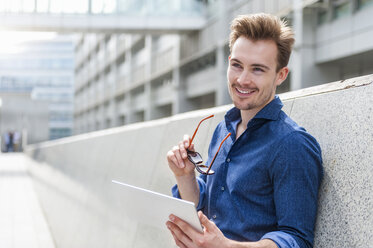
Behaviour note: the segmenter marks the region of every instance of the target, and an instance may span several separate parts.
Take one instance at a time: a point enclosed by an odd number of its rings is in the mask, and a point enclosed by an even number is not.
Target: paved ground
[[[34,190],[30,176],[28,175],[24,161],[26,159],[23,154],[4,154],[0,153],[0,248],[55,248],[54,243]]]

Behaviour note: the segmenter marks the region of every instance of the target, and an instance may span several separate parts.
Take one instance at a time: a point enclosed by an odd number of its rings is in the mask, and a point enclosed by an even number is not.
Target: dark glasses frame
[[[204,175],[211,175],[215,173],[211,168],[219,152],[222,145],[231,134],[232,133],[228,133],[227,135],[222,141],[209,166],[202,164],[203,162],[202,156],[197,152],[189,151],[191,150],[187,149],[187,156],[190,162],[194,164],[195,167],[198,172]],[[206,120],[210,118],[214,117],[214,115],[211,115],[201,120],[197,126],[190,141],[190,145],[191,145],[193,141],[201,123]]]

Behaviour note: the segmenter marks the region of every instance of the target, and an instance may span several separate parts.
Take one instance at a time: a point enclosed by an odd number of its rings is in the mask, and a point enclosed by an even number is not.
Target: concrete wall
[[[29,168],[34,180],[36,189],[56,243],[58,248],[103,247],[174,247],[172,237],[163,226],[159,229],[131,221],[121,208],[129,199],[123,199],[110,181],[114,179],[162,193],[170,195],[170,188],[175,182],[166,162],[166,152],[186,133],[192,133],[199,120],[212,113],[216,114],[214,119],[202,125],[195,140],[196,149],[206,154],[208,144],[215,126],[223,117],[224,113],[230,106],[191,112],[164,119],[81,135],[56,141],[30,146],[27,152],[30,156]],[[322,147],[325,171],[325,175],[320,194],[320,207],[317,221],[315,247],[336,247],[340,248],[373,247],[373,200],[372,196],[373,180],[372,162],[373,158],[373,132],[371,128],[373,123],[373,75],[369,75],[280,95],[285,104],[284,109],[288,114],[317,138]]]

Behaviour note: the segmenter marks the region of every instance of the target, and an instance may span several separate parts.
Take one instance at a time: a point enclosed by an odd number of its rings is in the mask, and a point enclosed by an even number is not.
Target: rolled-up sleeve
[[[265,234],[261,239],[269,239],[275,242],[278,247],[279,248],[299,248],[299,246],[292,236],[292,235],[289,234],[281,231],[276,231]]]

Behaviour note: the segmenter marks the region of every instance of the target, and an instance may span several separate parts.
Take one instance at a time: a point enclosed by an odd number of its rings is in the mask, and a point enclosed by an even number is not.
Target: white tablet
[[[201,233],[203,231],[198,216],[194,203],[188,201],[182,200],[158,193],[130,185],[114,180],[111,181],[123,189],[119,191],[122,197],[127,200],[123,210],[126,211],[128,217],[136,221],[140,222],[163,229],[166,228],[166,223],[169,219],[169,214],[174,214],[188,223]]]

